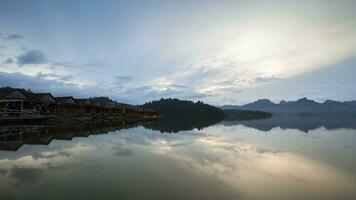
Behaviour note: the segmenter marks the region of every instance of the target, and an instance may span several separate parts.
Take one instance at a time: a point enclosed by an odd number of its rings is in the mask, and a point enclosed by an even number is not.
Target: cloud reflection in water
[[[88,174],[100,184],[107,184],[105,177],[111,177],[116,184],[132,184],[138,186],[138,180],[144,180],[149,177],[159,177],[155,180],[164,187],[165,186],[185,184],[187,188],[193,188],[203,180],[206,187],[211,187],[205,195],[213,197],[209,190],[216,195],[228,192],[221,188],[228,189],[233,197],[239,196],[240,199],[296,199],[302,195],[307,199],[352,199],[355,195],[356,178],[354,171],[348,171],[337,165],[332,165],[321,160],[315,160],[291,148],[281,148],[267,140],[263,145],[249,138],[251,134],[259,138],[274,136],[258,133],[244,134],[252,130],[243,126],[236,129],[217,125],[203,130],[184,131],[177,134],[162,134],[156,131],[147,130],[142,127],[114,132],[106,135],[100,135],[77,139],[70,142],[57,141],[34,152],[32,148],[23,148],[22,156],[8,160],[3,152],[4,158],[0,159],[1,195],[9,195],[16,194],[16,186],[23,184],[35,186],[40,182],[47,182],[56,174],[65,176],[68,181]],[[300,132],[300,140],[305,142],[308,138],[302,137],[303,133]],[[181,183],[182,174],[188,175]],[[83,183],[78,181],[90,189],[88,185],[93,183]],[[281,134],[287,134],[285,130],[279,130]],[[62,184],[58,178],[58,183],[48,183],[53,184]],[[321,145],[317,148],[327,148]],[[107,186],[108,191],[112,186]],[[288,135],[284,137],[292,137]]]

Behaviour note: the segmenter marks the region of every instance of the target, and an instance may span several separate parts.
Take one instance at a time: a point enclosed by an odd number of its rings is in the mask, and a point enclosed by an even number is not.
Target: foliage
[[[173,99],[172,98],[164,99],[163,98],[158,101],[154,101],[143,104],[141,107],[147,109],[152,109],[156,111],[160,116],[167,117],[175,117],[173,118],[182,117],[188,117],[193,118],[191,117],[207,118],[222,119],[224,116],[224,112],[220,109],[204,103],[200,101],[196,102],[189,101],[185,100]]]

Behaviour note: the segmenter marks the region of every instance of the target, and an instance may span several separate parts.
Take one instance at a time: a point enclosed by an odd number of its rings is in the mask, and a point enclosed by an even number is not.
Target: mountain
[[[277,113],[326,113],[330,114],[345,113],[356,113],[356,101],[351,101],[343,102],[328,100],[322,103],[319,103],[312,100],[305,98],[303,98],[296,101],[282,101],[279,103],[274,103],[267,99],[261,99],[251,103],[240,106],[234,105],[226,105],[219,107],[225,110],[229,109],[248,110],[252,110],[268,112]]]
[[[224,116],[224,112],[220,109],[210,105],[204,103],[200,101],[196,102],[189,101],[169,98],[164,100],[163,98],[159,100],[146,103],[140,106],[145,109],[151,109],[156,111],[159,116],[166,117],[172,117],[176,118],[180,117],[191,118],[206,118],[218,120],[222,119]]]
[[[142,124],[144,127],[162,132],[176,133],[177,132],[187,130],[191,130],[195,128],[200,129],[215,124],[224,119],[225,113],[220,109],[210,105],[204,103],[200,101],[196,102],[169,98],[165,99],[162,98],[161,100],[149,102],[142,105],[139,107],[146,109],[151,109],[156,111],[159,117],[156,121],[149,123]]]

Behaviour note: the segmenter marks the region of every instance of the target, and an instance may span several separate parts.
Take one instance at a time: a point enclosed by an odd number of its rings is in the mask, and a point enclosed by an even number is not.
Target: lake
[[[97,131],[93,134],[65,133],[62,137],[57,134],[53,136],[46,127],[41,127],[40,132],[30,136],[20,135],[24,132],[16,132],[14,137],[2,134],[2,145],[9,145],[7,139],[12,146],[21,139],[24,143],[11,150],[9,146],[3,146],[8,151],[0,150],[0,199],[55,199],[205,199],[324,199],[356,199],[356,119],[352,117],[299,116],[295,117],[279,116],[263,120],[221,122],[207,127],[174,129],[174,131],[159,128],[154,122],[125,128]]]

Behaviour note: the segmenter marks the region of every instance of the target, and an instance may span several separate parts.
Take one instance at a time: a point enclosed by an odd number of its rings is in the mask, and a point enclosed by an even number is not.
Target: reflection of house
[[[24,144],[35,145],[47,145],[54,139],[54,135],[39,135],[35,136],[31,136],[23,138]]]
[[[140,120],[138,119],[131,123],[127,123],[125,119],[121,118],[112,120],[108,119],[104,120],[98,120],[89,118],[88,121],[72,120],[52,126],[44,125],[22,125],[4,126],[0,126],[0,150],[4,150],[15,151],[19,149],[23,144],[30,145],[48,145],[51,141],[56,140],[72,140],[73,137],[87,137],[94,134],[105,134],[105,133],[126,128],[135,127]]]
[[[25,143],[22,141],[14,141],[12,142],[0,142],[0,150],[12,151],[16,151]]]
[[[64,133],[55,134],[54,139],[59,140],[66,140],[68,141],[72,140],[73,136],[74,138],[75,133],[71,132],[67,133],[64,132]]]

